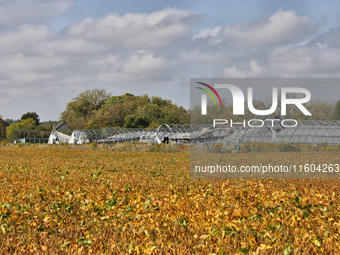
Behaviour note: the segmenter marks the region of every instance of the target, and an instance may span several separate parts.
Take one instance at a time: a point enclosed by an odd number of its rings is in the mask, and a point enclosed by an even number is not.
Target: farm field
[[[119,152],[99,149],[89,150],[55,146],[50,148],[28,147],[18,148],[0,147],[0,246],[1,254],[286,254],[340,254],[340,248],[340,197],[339,179],[192,179],[189,172],[190,154],[186,152],[171,153],[157,152]],[[340,152],[308,152],[302,153],[282,152],[280,153],[250,153],[228,154],[230,160],[239,164],[250,164],[255,161],[286,163],[303,158],[305,161],[319,159],[340,163]]]

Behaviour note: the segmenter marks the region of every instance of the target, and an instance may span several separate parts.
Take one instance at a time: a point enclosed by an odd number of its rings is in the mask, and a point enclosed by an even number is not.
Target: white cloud
[[[228,24],[221,29],[221,35],[225,40],[233,42],[238,45],[264,44],[265,45],[275,43],[283,43],[302,38],[311,31],[314,27],[310,18],[306,16],[298,16],[295,11],[286,11],[278,10],[273,14],[253,23],[247,22],[239,24],[233,25]]]
[[[57,7],[50,14],[43,13],[36,17],[31,17],[36,10],[28,9],[28,14],[24,13],[17,23],[0,15],[0,87],[1,95],[2,109],[12,109],[15,101],[24,101],[27,96],[39,94],[48,99],[46,105],[53,103],[59,107],[55,111],[60,113],[68,101],[77,94],[87,89],[107,87],[109,91],[115,83],[115,93],[158,93],[171,96],[178,93],[173,92],[171,86],[176,83],[176,89],[185,91],[189,77],[293,77],[340,76],[338,69],[340,62],[340,29],[334,29],[311,40],[317,26],[309,17],[299,15],[293,11],[278,11],[257,21],[234,24],[223,24],[202,30],[194,35],[192,27],[199,23],[201,18],[193,11],[168,8],[150,13],[130,13],[123,15],[111,13],[99,18],[90,17],[79,22],[72,23],[61,33],[53,32],[45,25],[39,23],[43,17],[64,13],[70,9],[70,5],[60,0],[45,2]],[[17,7],[24,0],[0,1],[0,14],[6,9],[10,12],[25,9],[25,5]],[[183,104],[187,103],[184,99],[189,95],[184,92],[180,94]],[[48,8],[38,0],[39,8]],[[17,98],[10,102],[5,98]],[[13,22],[4,28],[6,22]],[[166,85],[167,89],[158,89]],[[26,104],[31,104],[27,98]],[[26,0],[31,3],[36,1]]]
[[[200,38],[205,38],[209,36],[214,37],[216,37],[222,28],[223,27],[218,26],[212,29],[205,29],[201,30],[198,34],[193,36],[193,40]]]
[[[190,34],[190,26],[199,22],[200,20],[199,16],[190,10],[180,10],[172,8],[166,8],[166,9],[148,14],[146,13],[130,13],[120,16],[114,13],[109,14],[102,18],[95,19],[93,18],[88,18],[79,23],[72,24],[65,29],[65,33],[69,35],[83,37],[96,40],[105,40],[109,43],[135,49],[146,48],[157,48],[171,45],[179,39]]]
[[[54,85],[47,84],[44,86],[34,85],[34,84],[30,86],[21,86],[15,85],[9,86],[2,90],[1,92],[8,95],[12,98],[17,98],[19,97],[31,99],[34,96],[38,96],[43,95],[47,93],[55,92],[59,90],[58,86]],[[18,83],[21,81],[17,81]]]
[[[54,78],[56,76],[52,74],[48,74],[35,72],[28,71],[30,72],[12,73],[7,76],[11,77],[13,82],[26,83],[38,82],[43,81],[49,80]],[[41,88],[37,90],[40,92],[41,90]],[[45,87],[44,85],[43,89]]]
[[[340,64],[340,49],[325,47],[319,47],[318,45],[300,46],[289,45],[285,46],[282,46],[269,52],[267,58],[270,65],[282,72],[286,72],[288,71],[296,75],[300,73],[307,74],[314,76],[328,71],[331,73],[338,70],[337,68]]]
[[[117,55],[108,54],[108,55],[103,58],[95,60],[93,63],[94,63],[94,65],[100,66],[107,65],[111,65],[117,63],[119,59]]]
[[[68,11],[72,8],[74,4],[74,0],[5,0],[0,2],[0,24],[4,25],[19,24],[25,22],[34,22],[38,21],[42,18],[46,17],[50,17],[62,14]]]
[[[25,25],[20,27],[16,30],[9,32],[0,32],[0,53],[10,53],[19,51],[23,49],[27,49],[29,47],[37,43],[46,39],[48,32],[47,28],[44,26],[31,26]]]
[[[36,70],[43,70],[58,66],[66,62],[62,58],[56,57],[27,57],[20,53],[16,54],[10,55],[3,57],[0,58],[0,71],[2,72],[19,71],[17,72]]]
[[[208,53],[202,52],[197,49],[196,50],[186,51],[184,51],[182,50],[178,59],[179,62],[187,62],[202,63],[209,62],[214,63],[218,62],[220,63],[225,61],[225,59],[221,53],[219,52],[210,52]]]
[[[87,76],[73,76],[75,77],[68,78],[64,80],[64,82],[69,84],[80,83],[85,81],[91,78]]]
[[[46,80],[56,77],[53,74],[40,72],[51,68],[59,66],[65,63],[65,61],[58,57],[27,57],[20,53],[16,54],[8,55],[0,57],[0,74],[10,79],[14,82],[20,82],[27,83]],[[50,72],[53,70],[49,70]]]
[[[106,71],[98,73],[99,80],[107,82],[112,82],[118,79],[119,81],[136,80],[147,77],[151,77],[158,76],[163,69],[168,63],[166,59],[162,57],[157,57],[153,54],[145,51],[139,51],[132,54],[127,58],[123,60],[115,56],[110,55],[103,59],[95,61],[96,65],[101,66],[101,69]]]
[[[33,50],[44,53],[52,53],[56,52],[71,53],[78,53],[90,51],[94,49],[94,46],[89,42],[79,39],[68,39],[70,40],[51,41],[47,42],[43,42],[33,47]]]
[[[262,69],[256,62],[257,61],[250,61],[250,70],[240,70],[235,66],[229,68],[225,68],[224,71],[224,75],[231,78],[252,78],[257,77],[262,74],[263,70]]]
[[[130,57],[122,67],[122,71],[127,73],[134,74],[144,73],[148,72],[155,71],[162,68],[165,65],[166,61],[165,59],[160,57],[156,57],[151,54],[147,53],[143,53],[139,54],[135,54]]]

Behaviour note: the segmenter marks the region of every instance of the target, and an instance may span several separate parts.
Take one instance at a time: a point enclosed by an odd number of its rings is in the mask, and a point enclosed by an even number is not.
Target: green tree
[[[26,113],[21,116],[21,120],[23,120],[31,118],[34,120],[35,120],[37,126],[38,125],[40,124],[40,119],[39,115],[35,112],[28,112]]]
[[[20,122],[13,124],[8,127],[7,126],[6,135],[8,140],[12,140],[17,139],[17,134],[18,136],[17,130],[32,130],[36,128],[36,120],[33,119],[33,118],[30,118],[22,120]]]
[[[128,93],[118,96],[112,96],[104,90],[88,90],[74,98],[68,103],[65,111],[61,113],[61,120],[67,122],[69,128],[74,129],[113,127],[139,128],[154,127],[164,123],[174,123],[180,124],[189,123],[189,112],[182,107],[180,107],[168,100],[160,97],[150,97],[146,94],[141,96],[136,96],[132,94]]]
[[[333,113],[333,119],[336,120],[340,120],[340,100],[338,100],[335,105],[335,107]]]
[[[130,115],[126,116],[124,120],[125,120],[124,127],[129,128],[144,128],[150,126],[151,123],[149,118],[148,117],[144,115],[140,115],[134,114],[135,115]]]
[[[111,96],[112,93],[107,93],[105,89],[96,89],[92,90],[87,90],[81,93],[76,97],[72,99],[72,101],[67,104],[66,110],[61,113],[60,118],[63,121],[68,122],[68,126],[71,128],[84,128],[85,125],[94,111],[101,109],[102,107],[107,101]]]
[[[146,94],[142,96],[137,96],[127,93],[120,96],[113,96],[108,99],[101,109],[94,111],[86,126],[88,128],[98,128],[112,126],[110,127],[117,126],[129,128],[139,128],[154,127],[164,123],[174,123],[183,124],[189,122],[189,114],[185,109],[174,104],[169,100],[164,99],[160,97],[150,97]]]
[[[118,126],[123,127],[125,123],[125,117],[134,113],[134,106],[132,101],[130,100],[126,100],[128,101],[116,103],[112,105],[108,108],[103,108],[97,111],[94,111],[92,116],[86,125],[86,128],[94,128],[111,127]]]

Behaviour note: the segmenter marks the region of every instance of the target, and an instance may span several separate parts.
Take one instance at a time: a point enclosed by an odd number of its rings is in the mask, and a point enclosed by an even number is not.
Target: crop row
[[[340,218],[339,179],[191,179],[189,172],[190,154],[186,153],[114,152],[116,151],[25,147],[23,148],[0,148],[0,249],[3,254],[137,254],[220,254],[297,254],[340,253],[339,222]],[[256,162],[286,163],[302,158],[307,161],[323,157],[337,162],[339,153],[285,153],[265,154],[227,154],[231,161],[241,164]]]

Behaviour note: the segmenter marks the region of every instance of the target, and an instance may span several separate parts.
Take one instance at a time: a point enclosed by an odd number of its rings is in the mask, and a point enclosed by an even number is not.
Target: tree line
[[[245,115],[237,117],[233,115],[233,108],[232,103],[224,101],[223,106],[211,104],[207,106],[208,115],[201,115],[201,105],[196,105],[192,109],[187,110],[169,100],[160,97],[144,95],[138,96],[128,93],[118,96],[114,96],[103,89],[85,90],[74,98],[66,105],[66,109],[60,115],[59,121],[67,122],[68,129],[96,129],[106,127],[147,128],[155,128],[164,123],[184,124],[195,123],[213,123],[213,119],[233,119],[236,121],[241,118],[246,119],[255,118],[248,109],[247,102],[245,102]],[[287,115],[283,118],[296,119],[335,120],[340,120],[340,100],[336,102],[322,101],[318,99],[313,99],[304,105],[312,114],[312,116],[305,116],[295,105],[287,105]],[[36,112],[29,112],[22,115],[20,121],[12,124],[7,128],[1,123],[4,123],[0,114],[0,136],[11,140],[16,138],[16,130],[23,130],[52,131],[52,122],[41,124],[39,116]],[[261,110],[269,109],[272,103],[271,98],[263,100],[253,100],[253,104],[256,109]],[[262,117],[266,118],[276,118],[280,117],[280,102],[279,100],[277,109],[272,115]],[[291,98],[297,97],[297,95],[291,94]]]
[[[96,89],[94,90],[88,90],[80,94],[67,104],[66,110],[61,113],[60,120],[67,122],[69,129],[95,129],[105,127],[145,128],[152,127],[157,127],[163,123],[189,123],[189,112],[181,106],[174,104],[169,100],[156,96],[150,97],[146,94],[141,96],[137,96],[127,93],[120,96],[112,96],[112,93],[108,93],[103,89]]]
[[[169,100],[154,96],[150,97],[146,94],[141,96],[136,96],[132,94],[128,93],[118,96],[114,96],[103,89],[85,90],[74,98],[66,105],[66,109],[60,115],[59,121],[66,122],[69,129],[98,129],[104,127],[146,128],[154,128],[164,123],[180,123],[182,124],[189,123],[190,119],[189,111]],[[41,125],[39,115],[34,112],[23,114],[19,121],[10,125],[7,129],[6,133],[7,139],[12,140],[16,138],[17,134],[17,130],[25,130],[52,131],[52,123],[49,125]]]
[[[21,116],[20,120],[13,123],[8,127],[6,128],[4,133],[1,138],[7,138],[8,140],[12,140],[17,138],[17,134],[18,136],[17,130],[30,130],[41,131],[45,131],[49,132],[52,131],[52,122],[50,122],[40,123],[40,119],[39,115],[35,112],[27,112]]]

